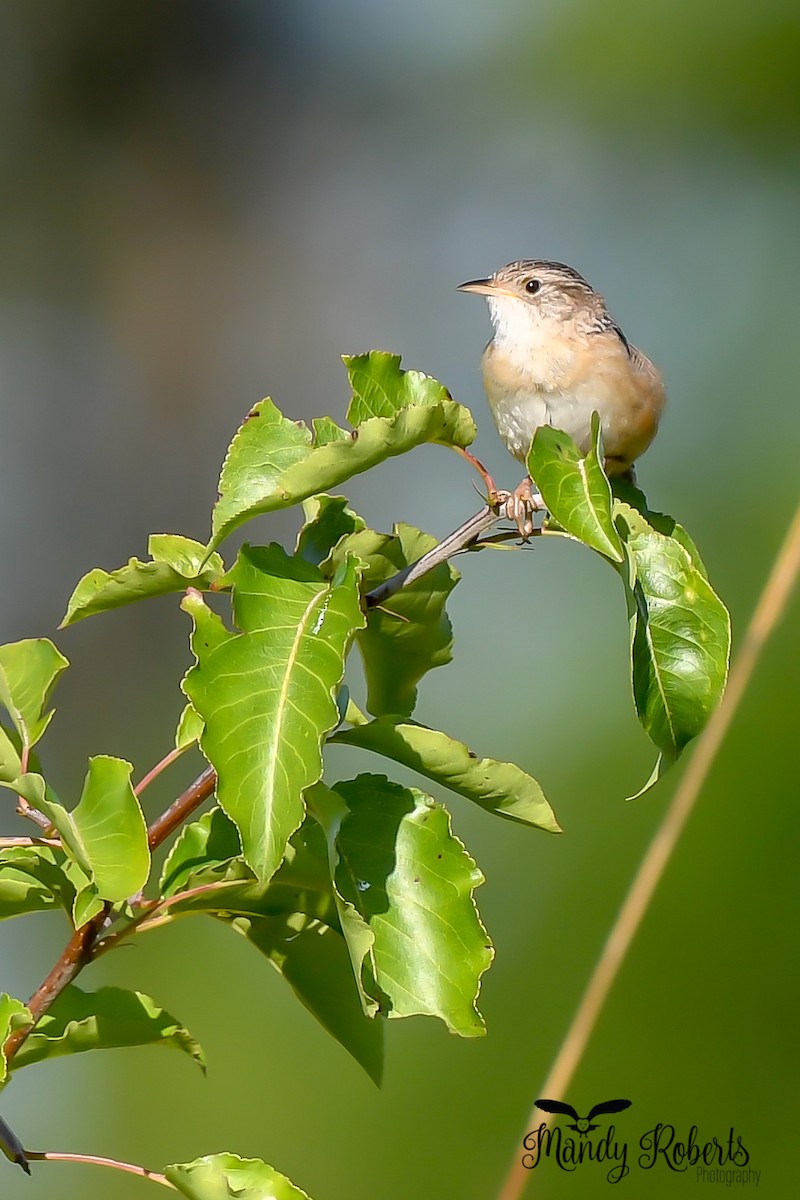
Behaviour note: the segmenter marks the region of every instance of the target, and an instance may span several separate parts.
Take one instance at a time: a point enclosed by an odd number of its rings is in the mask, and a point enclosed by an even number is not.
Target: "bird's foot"
[[[545,509],[541,494],[532,490],[532,480],[527,476],[513,492],[503,491],[495,491],[491,498],[492,504],[502,516],[516,524],[522,538],[527,541],[534,531],[533,515]]]

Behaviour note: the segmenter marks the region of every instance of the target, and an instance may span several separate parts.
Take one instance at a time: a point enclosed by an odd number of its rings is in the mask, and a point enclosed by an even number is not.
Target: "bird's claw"
[[[545,508],[540,493],[532,491],[532,480],[526,477],[513,492],[503,491],[495,491],[492,498],[493,505],[502,516],[516,524],[522,538],[527,541],[534,531],[533,515]]]

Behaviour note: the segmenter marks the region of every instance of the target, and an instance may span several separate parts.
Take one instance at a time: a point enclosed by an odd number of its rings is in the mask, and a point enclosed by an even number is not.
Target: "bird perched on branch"
[[[459,290],[486,296],[495,332],[484,353],[482,363],[484,387],[497,430],[512,455],[525,464],[536,429],[548,424],[569,434],[584,453],[591,447],[591,415],[596,410],[600,416],[607,475],[624,475],[654,439],[665,402],[664,384],[652,362],[629,342],[609,313],[604,299],[574,269],[564,264],[541,260],[520,260],[502,267],[491,276],[461,284]],[[531,482],[528,478],[512,494],[502,493],[507,516],[517,521],[523,533],[531,528]]]

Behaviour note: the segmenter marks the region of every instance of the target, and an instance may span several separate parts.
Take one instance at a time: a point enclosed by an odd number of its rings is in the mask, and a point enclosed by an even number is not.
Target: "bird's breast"
[[[599,412],[609,465],[624,470],[641,454],[654,436],[663,404],[663,385],[654,367],[641,356],[646,367],[636,367],[623,343],[614,333],[606,337],[586,340],[550,338],[547,345],[531,346],[526,356],[512,352],[496,339],[487,346],[482,363],[485,391],[498,432],[512,455],[524,463],[537,427],[548,424],[569,434],[584,452],[589,448],[591,437],[591,413]]]

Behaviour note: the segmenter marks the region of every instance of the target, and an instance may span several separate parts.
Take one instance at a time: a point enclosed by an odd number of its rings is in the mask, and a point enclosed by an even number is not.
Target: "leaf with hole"
[[[374,979],[376,1000],[389,1018],[422,1014],[440,1017],[451,1031],[465,1037],[483,1036],[486,1027],[475,1005],[482,975],[491,964],[493,949],[475,907],[473,892],[484,880],[480,870],[451,831],[449,813],[421,791],[391,783],[385,776],[361,775],[355,779],[338,783],[332,791],[344,802],[345,814],[332,809],[334,821],[326,821],[326,805],[317,805],[317,789],[311,795],[316,811],[326,823],[337,891],[347,905],[352,906],[373,939],[363,958],[362,980],[368,989]]]

